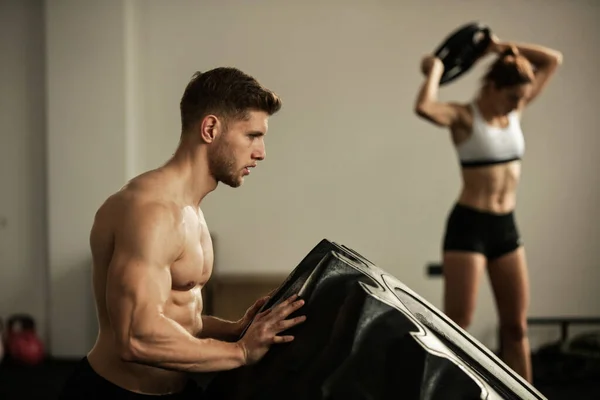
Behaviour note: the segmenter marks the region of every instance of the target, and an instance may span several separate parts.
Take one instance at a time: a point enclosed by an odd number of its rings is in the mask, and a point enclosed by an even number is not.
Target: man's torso
[[[170,266],[171,292],[163,308],[164,316],[179,324],[192,335],[198,335],[202,328],[201,312],[203,307],[201,290],[212,273],[213,257],[212,241],[202,213],[197,207],[185,205],[175,196],[170,196],[168,185],[156,185],[151,174],[136,179],[129,185],[108,199],[99,209],[90,237],[90,243],[93,260],[93,282],[99,325],[99,332],[96,344],[88,356],[94,370],[108,380],[129,390],[147,393],[166,393],[183,389],[188,377],[184,372],[171,371],[144,365],[123,361],[118,353],[105,301],[106,280],[115,244],[115,237],[121,228],[120,224],[128,210],[146,201],[160,202],[171,208],[178,222],[177,232],[173,232],[181,246],[181,256]]]

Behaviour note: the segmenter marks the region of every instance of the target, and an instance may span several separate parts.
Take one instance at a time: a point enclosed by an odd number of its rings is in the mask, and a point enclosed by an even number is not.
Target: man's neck
[[[199,206],[205,196],[216,189],[218,183],[211,174],[209,168],[208,159],[205,146],[191,143],[189,140],[182,139],[173,155],[162,168],[166,172],[170,172],[176,175],[183,186],[183,199],[187,203]]]

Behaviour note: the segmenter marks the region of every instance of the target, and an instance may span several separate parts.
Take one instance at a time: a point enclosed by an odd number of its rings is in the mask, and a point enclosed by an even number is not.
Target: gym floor
[[[42,365],[35,367],[28,367],[16,366],[5,360],[0,366],[0,399],[5,400],[40,399],[49,400],[56,399],[60,387],[78,360],[49,360]],[[535,387],[550,400],[596,399],[600,399],[600,379],[595,379],[572,381],[568,381],[564,379],[544,379],[544,382],[536,382]],[[544,369],[540,359],[534,356],[534,370]]]

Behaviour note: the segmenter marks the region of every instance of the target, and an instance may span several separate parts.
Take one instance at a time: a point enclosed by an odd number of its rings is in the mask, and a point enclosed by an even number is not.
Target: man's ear
[[[218,118],[214,115],[207,115],[202,121],[199,126],[200,130],[200,134],[201,138],[204,143],[212,143],[216,138],[222,126]]]

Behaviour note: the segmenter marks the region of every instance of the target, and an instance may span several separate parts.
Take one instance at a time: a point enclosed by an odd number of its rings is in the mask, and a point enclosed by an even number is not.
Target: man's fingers
[[[276,344],[285,343],[290,342],[294,340],[294,336],[290,335],[287,335],[283,336],[274,336],[273,339],[273,343]]]
[[[290,304],[297,299],[298,295],[296,294],[294,294],[292,295],[278,305],[277,307],[284,307]]]
[[[276,315],[280,318],[286,318],[286,317],[302,307],[305,303],[303,299],[300,299],[279,309]]]
[[[259,300],[259,309],[267,304],[268,302],[271,298],[270,296],[266,296]]]
[[[257,314],[255,318],[257,320],[261,318],[263,318],[270,314],[272,310],[272,308],[269,308]]]
[[[266,303],[267,299],[266,298],[262,298],[258,300],[257,300],[253,306],[251,307],[251,311],[254,313],[258,312],[259,309]]]
[[[280,321],[276,326],[277,327],[279,332],[280,332],[284,331],[304,322],[306,320],[306,316],[300,316],[294,318]]]
[[[278,305],[274,307],[269,308],[256,315],[256,318],[263,318],[265,317],[273,311],[273,309],[280,309],[286,305],[289,305],[290,299],[297,297],[296,294]]]
[[[255,323],[260,320],[264,320],[267,316],[271,320],[262,322],[266,323],[272,326],[277,325],[279,321],[284,320],[288,316],[300,308],[304,305],[304,300],[300,299],[293,302],[291,302],[299,296],[294,295],[289,298],[275,307],[270,308],[257,314],[254,319]]]
[[[288,306],[298,299],[298,294],[293,294],[286,299],[275,306],[272,308],[280,309],[284,308]]]

